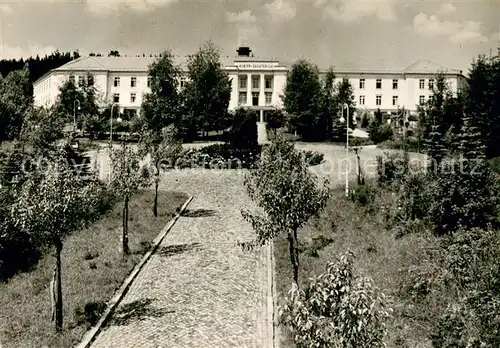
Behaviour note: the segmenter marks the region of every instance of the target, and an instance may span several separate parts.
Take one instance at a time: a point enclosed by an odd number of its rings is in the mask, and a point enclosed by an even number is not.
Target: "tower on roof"
[[[241,47],[240,47],[235,51],[238,53],[238,57],[250,57],[250,53],[252,52],[250,48],[251,47],[243,46]]]

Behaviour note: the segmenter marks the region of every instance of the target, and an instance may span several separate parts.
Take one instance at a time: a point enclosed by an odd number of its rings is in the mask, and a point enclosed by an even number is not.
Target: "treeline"
[[[32,83],[51,70],[59,67],[71,61],[80,57],[79,51],[69,52],[59,52],[57,49],[56,51],[41,58],[39,55],[25,59],[22,58],[18,59],[6,59],[0,60],[0,73],[4,78],[11,72],[22,69],[26,66],[29,72],[30,81]]]

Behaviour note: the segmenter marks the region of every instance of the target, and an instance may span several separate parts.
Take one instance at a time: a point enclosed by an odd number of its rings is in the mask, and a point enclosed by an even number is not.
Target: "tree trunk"
[[[288,231],[289,250],[291,261],[293,268],[293,280],[297,287],[298,289],[299,285],[298,283],[299,261],[298,253],[297,240],[297,232],[295,228],[293,231]]]
[[[155,194],[154,201],[153,212],[155,217],[159,216],[158,215],[158,190],[159,182],[158,178],[155,182]]]
[[[62,331],[63,319],[63,304],[62,295],[61,272],[61,262],[62,242],[58,236],[54,241],[56,252],[56,289],[55,300],[55,327],[57,332]]]
[[[124,200],[123,213],[123,227],[122,244],[123,254],[124,256],[129,255],[130,252],[128,242],[128,203],[129,199],[127,195]]]

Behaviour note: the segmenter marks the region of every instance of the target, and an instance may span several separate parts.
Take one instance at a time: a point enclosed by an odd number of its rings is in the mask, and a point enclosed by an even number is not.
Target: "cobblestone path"
[[[183,191],[194,196],[185,216],[181,217],[142,270],[119,305],[110,321],[93,343],[94,348],[178,347],[189,348],[201,347],[205,348],[244,347],[261,348],[267,346],[269,336],[267,310],[267,246],[253,251],[244,251],[236,245],[238,241],[247,241],[253,239],[253,232],[249,224],[242,219],[240,210],[251,203],[244,190],[242,172],[236,171],[185,170],[167,173],[161,188],[165,190]]]

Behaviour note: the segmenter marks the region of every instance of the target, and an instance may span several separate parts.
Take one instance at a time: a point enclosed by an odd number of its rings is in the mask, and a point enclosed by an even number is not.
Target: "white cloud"
[[[12,6],[10,4],[0,3],[0,13],[3,14],[11,14],[13,11]]]
[[[420,13],[414,17],[413,28],[415,32],[428,36],[440,36],[447,37],[450,42],[455,43],[479,43],[488,41],[488,37],[482,34],[482,25],[480,22],[470,21],[456,21],[440,20],[437,16],[433,15],[430,16],[424,13]]]
[[[10,59],[29,58],[30,56],[35,57],[38,55],[42,57],[46,54],[49,54],[57,50],[55,47],[49,46],[29,45],[28,47],[12,46],[8,44],[2,43],[0,46],[0,57],[3,59]]]
[[[254,23],[256,20],[256,18],[249,9],[238,13],[229,12],[228,11],[226,15],[228,22],[237,23]]]
[[[296,16],[297,9],[295,3],[289,0],[273,0],[273,2],[266,4],[265,8],[271,17],[273,22],[279,22],[292,19]]]
[[[394,2],[374,0],[351,0],[335,1],[333,2],[325,0],[315,0],[314,6],[322,8],[324,17],[334,19],[342,22],[349,23],[355,22],[367,17],[375,16],[377,18],[382,21],[391,22],[396,21],[397,18],[395,10]]]
[[[169,4],[178,1],[176,0],[86,0],[87,5],[87,9],[91,12],[98,14],[107,14],[107,13],[123,9],[131,10],[137,12],[143,13],[152,11],[159,7],[165,6]]]
[[[447,14],[454,13],[456,10],[455,6],[451,3],[442,3],[438,10],[438,14]]]

